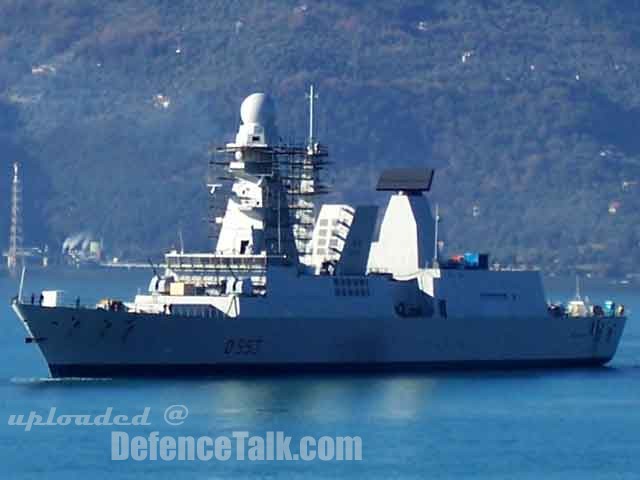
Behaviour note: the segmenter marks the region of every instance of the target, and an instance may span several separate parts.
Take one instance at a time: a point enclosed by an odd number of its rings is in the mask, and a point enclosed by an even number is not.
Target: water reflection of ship
[[[328,376],[321,378],[317,378],[311,386],[306,380],[287,378],[274,383],[272,379],[264,380],[254,377],[250,383],[244,380],[230,379],[212,383],[204,389],[211,390],[211,395],[207,397],[206,411],[214,410],[219,421],[227,417],[260,418],[266,419],[282,414],[298,417],[322,418],[324,422],[347,421],[354,417],[354,406],[357,406],[358,414],[376,419],[408,421],[416,419],[424,414],[424,410],[433,396],[437,380],[424,376],[408,376],[375,378],[366,376],[362,377],[354,376],[347,382],[337,377]]]

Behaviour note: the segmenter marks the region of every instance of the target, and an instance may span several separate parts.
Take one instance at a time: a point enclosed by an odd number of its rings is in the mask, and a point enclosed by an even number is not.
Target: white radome
[[[267,96],[263,93],[254,93],[245,98],[241,105],[240,113],[243,124],[259,124],[263,125],[269,117],[272,112],[270,111],[271,105]]]

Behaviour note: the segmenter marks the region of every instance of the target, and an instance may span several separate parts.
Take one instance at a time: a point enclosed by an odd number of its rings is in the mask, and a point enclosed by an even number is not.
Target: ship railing
[[[328,156],[328,149],[325,145],[321,144],[314,145],[310,151],[306,144],[294,144],[260,145],[244,145],[231,143],[223,146],[215,146],[209,149],[211,154],[234,154],[239,151],[258,151],[276,156],[291,156],[295,155],[302,156]]]
[[[109,306],[116,306],[125,303],[118,299],[110,298],[75,295],[65,292],[60,292],[54,303],[49,303],[49,301],[40,297],[40,292],[25,296],[21,299],[14,298],[14,302],[20,305],[28,305],[47,307],[82,309],[96,309],[98,308],[109,309]]]
[[[224,275],[223,272],[205,272],[183,271],[173,271],[174,281],[192,284],[199,287],[213,287],[217,286],[231,278],[235,280],[250,280],[255,285],[265,285],[267,280],[266,274],[256,275],[255,272],[248,272],[238,271]]]
[[[87,297],[83,298],[78,296],[74,300],[70,301],[63,299],[59,301],[54,305],[44,305],[39,303],[39,299],[34,297],[32,304],[31,297],[20,300],[16,297],[11,300],[18,305],[30,305],[55,308],[67,308],[81,310],[97,310],[99,309],[111,312],[144,313],[158,314],[162,313],[183,316],[192,316],[210,318],[225,318],[229,317],[228,313],[221,310],[210,304],[168,304],[164,305],[155,303],[138,305],[134,303],[121,301],[116,299],[104,298],[100,299]]]
[[[262,271],[266,270],[267,262],[267,255],[229,255],[207,254],[190,254],[170,253],[165,255],[167,268],[174,270],[222,271]]]

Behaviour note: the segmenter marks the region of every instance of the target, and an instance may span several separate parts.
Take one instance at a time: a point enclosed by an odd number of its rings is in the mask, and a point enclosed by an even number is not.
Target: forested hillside
[[[59,246],[66,235],[87,230],[102,238],[112,253],[136,258],[160,252],[174,243],[179,223],[189,248],[207,247],[206,179],[208,146],[230,140],[237,126],[239,104],[246,94],[260,90],[270,92],[276,100],[279,132],[285,138],[303,138],[306,130],[305,92],[311,82],[318,88],[318,134],[332,153],[334,200],[384,202],[371,191],[380,168],[398,165],[437,166],[433,196],[439,201],[448,251],[487,250],[504,263],[538,264],[549,270],[581,268],[611,274],[639,271],[640,247],[640,2],[634,1],[421,0],[353,1],[209,1],[1,0],[0,5],[0,183],[0,232],[8,232],[10,165],[17,158],[25,167],[25,216],[27,243]],[[0,247],[6,247],[6,234],[0,234]]]

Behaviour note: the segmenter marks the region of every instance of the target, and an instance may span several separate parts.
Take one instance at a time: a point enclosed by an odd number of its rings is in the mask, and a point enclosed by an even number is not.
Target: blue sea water
[[[6,300],[0,308],[0,479],[88,479],[141,478],[167,479],[268,478],[379,478],[628,479],[640,478],[640,327],[632,313],[640,310],[637,285],[616,286],[587,280],[582,289],[597,302],[612,297],[624,302],[631,317],[616,358],[607,368],[589,369],[388,375],[182,380],[101,380],[49,381],[45,366],[35,346],[24,344],[24,331],[7,304],[17,289],[13,280],[0,277],[0,297]],[[218,436],[240,431],[263,436],[270,431],[281,431],[297,440],[304,436],[361,436],[363,461],[216,461],[111,461],[111,431],[124,430],[132,436],[158,431],[163,435]],[[24,294],[48,288],[63,288],[73,300],[79,295],[83,302],[105,296],[128,298],[148,284],[149,271],[28,272]],[[139,427],[73,426],[34,426],[31,431],[9,423],[9,417],[34,411],[44,416],[55,406],[58,414],[102,414],[111,406],[115,414],[137,415],[149,406],[151,425]],[[190,413],[182,425],[170,426],[164,421],[164,409],[173,404],[185,405]],[[551,299],[565,299],[573,294],[572,282],[547,281]]]

